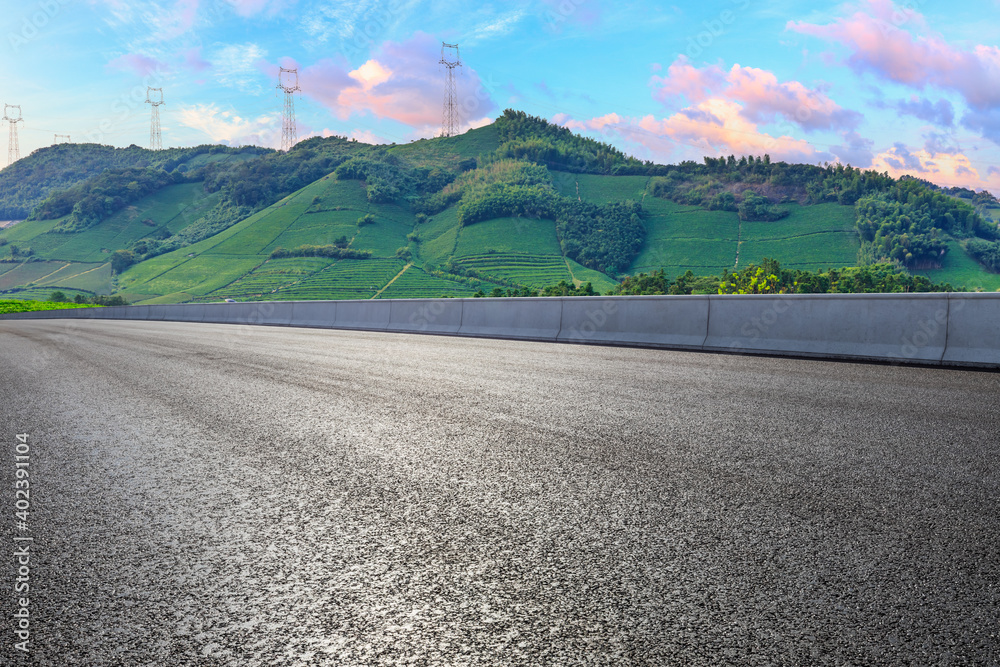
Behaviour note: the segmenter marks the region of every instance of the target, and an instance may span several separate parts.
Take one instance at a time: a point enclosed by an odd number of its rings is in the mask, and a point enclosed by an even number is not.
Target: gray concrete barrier
[[[258,302],[258,308],[254,314],[252,323],[266,325],[287,325],[291,324],[293,315],[294,302],[288,301],[279,301],[277,302]]]
[[[403,299],[399,300],[389,300],[390,306],[389,320],[386,329],[392,331],[426,333],[457,333],[461,327],[463,316],[463,300],[457,299]]]
[[[344,302],[330,301],[297,301],[292,303],[291,322],[293,326],[317,327],[332,328],[336,326],[336,317],[338,305]]]
[[[335,325],[336,328],[364,330],[385,330],[389,324],[391,304],[389,300],[358,300],[338,302]]]
[[[944,352],[947,327],[947,294],[909,294],[904,299],[892,294],[830,294],[817,299],[817,295],[721,295],[712,297],[704,350],[748,353],[781,354],[827,358],[862,358],[934,363],[939,362]]]
[[[953,293],[949,295],[948,316],[948,331],[947,346],[941,362],[950,365],[969,365],[993,367],[1000,367],[1000,294]]]
[[[160,319],[163,321],[177,321],[185,306],[182,304],[165,304],[157,307],[161,315]]]
[[[135,320],[149,320],[150,306],[146,305],[140,305],[138,306],[132,306],[124,308],[122,316],[126,319]]]
[[[635,344],[659,346],[682,349],[701,349],[707,334],[708,296],[642,296],[626,299],[611,297],[563,297],[561,328],[558,338],[559,342],[614,344]]]
[[[176,316],[176,321],[187,322],[203,322],[207,313],[205,306],[207,304],[183,304],[179,312]]]
[[[562,299],[540,298],[487,298],[463,300],[462,324],[458,334],[462,335],[534,340],[556,340],[561,329]]]
[[[935,364],[1000,368],[1000,294],[754,295],[528,298],[216,303],[47,311],[0,316],[7,319],[52,318],[147,319],[242,324],[264,324],[385,331],[418,332],[516,339],[647,346],[712,351]]]

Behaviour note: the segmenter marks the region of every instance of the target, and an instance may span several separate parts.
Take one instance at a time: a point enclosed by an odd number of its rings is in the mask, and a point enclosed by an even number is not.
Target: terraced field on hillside
[[[474,285],[467,283],[444,279],[427,273],[416,267],[410,266],[389,285],[378,297],[382,299],[403,298],[450,297],[471,297],[480,289],[487,293],[497,286],[487,282],[478,283]]]
[[[381,258],[375,258],[364,260],[340,260],[292,285],[279,289],[276,293],[265,295],[268,300],[351,299],[370,299],[401,271],[404,265],[403,261],[397,259]]]

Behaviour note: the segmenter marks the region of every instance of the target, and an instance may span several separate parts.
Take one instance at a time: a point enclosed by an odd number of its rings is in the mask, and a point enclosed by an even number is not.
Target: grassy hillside
[[[538,289],[564,281],[578,286],[590,282],[599,293],[612,290],[623,276],[664,270],[667,275],[716,275],[773,258],[789,269],[816,270],[855,265],[863,252],[855,201],[882,201],[890,208],[906,197],[888,189],[899,185],[886,177],[837,168],[771,164],[768,159],[656,165],[627,158],[612,148],[516,114],[459,136],[376,147],[335,137],[307,139],[288,153],[234,155],[202,150],[157,161],[174,183],[126,205],[83,219],[28,220],[0,232],[0,292],[36,295],[58,288],[69,294],[119,294],[132,302],[161,303],[190,301],[468,296],[480,291]],[[940,269],[920,271],[934,281],[990,289],[1000,288],[1000,275],[988,273],[963,250],[971,232],[988,239],[990,230],[963,218],[941,237],[948,247]],[[55,194],[40,210],[67,211],[55,201],[96,201],[85,185],[69,194]],[[891,251],[906,239],[881,218],[871,226]],[[921,231],[932,254],[936,242],[928,230],[946,216],[932,211]]]

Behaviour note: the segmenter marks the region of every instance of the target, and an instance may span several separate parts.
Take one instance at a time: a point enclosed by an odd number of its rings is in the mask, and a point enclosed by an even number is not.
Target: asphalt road
[[[19,574],[13,537],[30,537],[29,654],[14,648],[19,601],[9,592],[3,599],[0,663],[52,665],[966,665],[996,665],[1000,659],[1000,374],[644,350],[353,332],[198,324],[51,320],[0,322],[0,462],[4,589],[10,591]],[[16,528],[14,482],[16,434],[30,434],[30,508],[26,531]]]

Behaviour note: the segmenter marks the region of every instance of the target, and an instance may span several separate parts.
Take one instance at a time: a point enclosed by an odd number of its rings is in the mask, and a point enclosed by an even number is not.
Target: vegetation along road
[[[697,665],[996,664],[1000,656],[998,632],[1000,378],[997,374],[642,350],[353,332],[170,323],[45,321],[0,322],[0,423],[5,427],[4,502],[13,507],[15,436],[29,433],[32,495],[28,529],[19,533],[11,516],[0,525],[3,540],[31,535],[31,663],[44,665],[677,664]],[[0,662],[18,665],[11,633],[4,631]],[[0,569],[6,586],[15,579],[16,560],[6,557]],[[15,599],[5,595],[2,616],[11,619]]]

